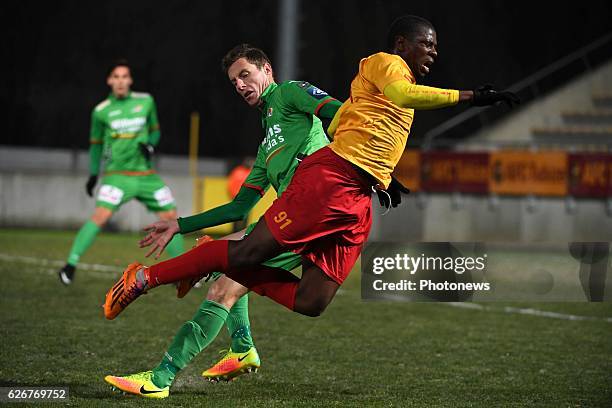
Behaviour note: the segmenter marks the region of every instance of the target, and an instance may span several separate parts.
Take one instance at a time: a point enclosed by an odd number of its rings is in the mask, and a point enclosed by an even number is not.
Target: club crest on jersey
[[[135,106],[132,110],[133,113],[136,113],[141,111],[143,107],[142,105],[139,105]]]
[[[324,91],[314,86],[312,86],[307,89],[307,93],[309,94],[316,99],[321,99],[326,96],[328,96],[328,94]]]
[[[273,109],[274,108],[270,107],[267,112],[267,117],[271,117],[273,114]]]
[[[305,89],[309,87],[310,85],[309,83],[305,81],[301,81],[299,84],[299,87]]]

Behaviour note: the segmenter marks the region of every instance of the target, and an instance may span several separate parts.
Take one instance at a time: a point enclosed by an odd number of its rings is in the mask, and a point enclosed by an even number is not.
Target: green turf
[[[74,285],[67,288],[60,285],[53,266],[42,266],[1,259],[0,319],[1,323],[0,382],[3,386],[69,386],[72,406],[172,406],[206,406],[217,407],[256,406],[382,406],[413,407],[434,406],[471,407],[523,406],[570,407],[612,406],[612,323],[604,321],[571,321],[503,313],[503,304],[488,303],[489,311],[469,310],[431,303],[361,302],[358,272],[354,272],[323,316],[315,319],[295,315],[266,299],[254,295],[251,299],[252,330],[263,364],[259,374],[244,376],[232,383],[208,384],[198,375],[218,358],[218,350],[228,346],[226,331],[179,376],[168,400],[148,401],[112,392],[102,378],[108,374],[126,374],[153,368],[183,321],[191,317],[206,292],[196,289],[183,300],[176,300],[172,287],[159,288],[140,299],[114,321],[104,321],[101,306],[105,293],[116,277],[115,273],[79,271]],[[63,261],[75,232],[0,230],[0,253]],[[136,248],[137,235],[101,234],[82,262],[122,266],[135,259],[142,260],[142,251]],[[588,316],[611,317],[612,305],[576,303],[522,303],[518,306]]]

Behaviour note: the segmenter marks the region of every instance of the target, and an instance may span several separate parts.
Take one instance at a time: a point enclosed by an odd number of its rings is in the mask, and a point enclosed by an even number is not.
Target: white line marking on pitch
[[[59,268],[65,265],[65,261],[45,259],[43,258],[30,257],[26,256],[12,255],[0,253],[0,261],[25,263],[42,267],[55,267]],[[117,273],[122,272],[123,268],[111,265],[95,264],[79,263],[76,267],[80,270],[84,270],[92,272],[107,272],[103,274],[98,273],[93,275],[108,277],[109,276],[108,272],[113,273]],[[52,270],[47,268],[44,273]]]
[[[34,272],[41,273],[54,276],[58,276],[58,269],[45,268],[39,265],[35,265],[35,269],[28,269],[24,272]],[[106,272],[100,272],[89,270],[84,270],[88,276],[92,277],[107,279],[112,278],[114,274]]]
[[[496,308],[475,303],[453,302],[445,302],[444,304],[452,307],[477,310],[485,311],[500,312],[511,314],[521,314],[566,320],[575,321],[605,321],[612,324],[612,317],[581,316],[577,315],[566,314],[548,311],[544,311],[530,308],[519,308],[506,306],[502,308]]]
[[[475,303],[463,302],[440,302],[443,304],[454,307],[459,308],[485,311],[500,312],[511,314],[520,314],[574,321],[605,321],[612,324],[612,317],[605,317],[583,316],[559,313],[528,308],[505,307],[500,309]],[[31,264],[42,267],[49,266],[61,267],[65,265],[65,261],[44,259],[32,257],[4,254],[0,253],[0,261],[17,262]],[[122,268],[110,265],[78,263],[78,269],[89,271],[91,275],[106,278],[110,275],[107,272],[116,273],[122,272]],[[39,271],[51,275],[57,273],[57,270],[48,268],[40,268]]]

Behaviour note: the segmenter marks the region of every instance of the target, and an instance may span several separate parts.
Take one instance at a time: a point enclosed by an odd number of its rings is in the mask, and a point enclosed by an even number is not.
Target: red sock
[[[224,272],[228,267],[228,240],[218,240],[209,242],[202,244],[179,256],[159,263],[152,266],[148,269],[147,281],[149,288],[164,284],[175,282],[188,278],[193,278],[216,271]]]
[[[248,267],[232,269],[225,272],[227,276],[252,290],[262,296],[266,296],[291,310],[294,310],[295,299],[298,286],[300,280],[290,272],[280,268],[275,268],[262,265],[252,267]]]

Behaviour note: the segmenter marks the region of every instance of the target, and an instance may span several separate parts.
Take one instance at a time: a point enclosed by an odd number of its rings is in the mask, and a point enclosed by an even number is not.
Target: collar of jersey
[[[126,96],[125,98],[121,98],[121,99],[116,98],[114,94],[111,92],[109,95],[109,99],[114,102],[119,101],[123,101],[127,100],[131,98],[132,91],[130,90]]]
[[[268,85],[268,86],[264,91],[260,97],[264,102],[265,103],[267,103],[270,95],[278,86],[278,84],[274,82],[273,82]]]

